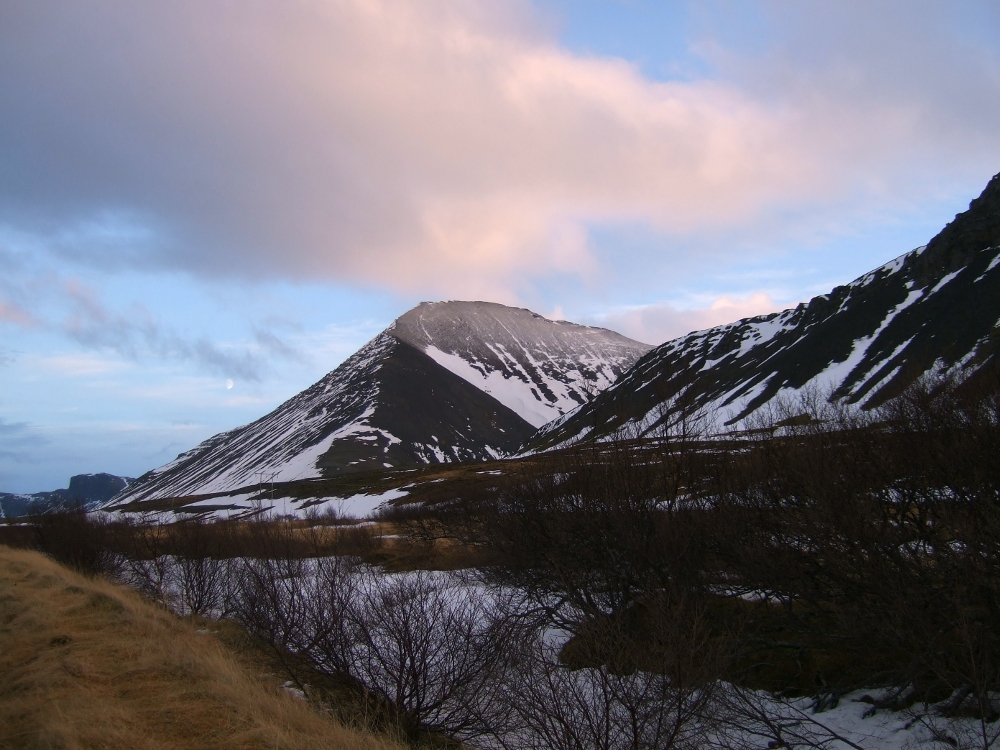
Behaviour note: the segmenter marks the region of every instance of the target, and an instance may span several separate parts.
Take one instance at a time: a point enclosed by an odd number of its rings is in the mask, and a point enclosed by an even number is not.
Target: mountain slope
[[[428,355],[437,363],[488,393],[537,428],[590,400],[592,395],[608,387],[644,353],[652,348],[606,329],[583,326],[563,321],[551,321],[528,310],[481,302],[423,303],[397,320],[389,330],[392,335]]]
[[[330,714],[282,689],[285,678],[280,664],[263,657],[243,630],[233,622],[180,619],[132,589],[70,570],[38,552],[0,546],[0,696],[0,723],[3,748],[99,748],[106,750],[398,750],[410,747],[389,737],[347,727]]]
[[[899,392],[923,373],[973,369],[996,359],[1000,333],[1000,174],[992,179],[982,195],[924,247],[906,254],[848,284],[784,312],[747,319],[687,335],[661,345],[643,357],[627,375],[587,405],[543,427],[528,446],[531,451],[562,445],[587,435],[600,438],[623,426],[644,433],[661,423],[666,407],[681,397],[686,404],[712,412],[721,424],[732,425],[774,400],[815,388],[851,402],[873,406]]]
[[[162,467],[137,479],[114,502],[222,492],[266,482],[282,482],[345,472],[446,462],[484,460],[510,454],[534,433],[534,421],[548,410],[556,415],[586,397],[586,386],[598,391],[629,366],[649,347],[604,330],[549,321],[526,310],[485,303],[448,302],[422,305],[404,315],[323,379],[255,422],[214,436]],[[505,399],[497,399],[489,391],[502,389]],[[448,368],[433,358],[448,356]]]

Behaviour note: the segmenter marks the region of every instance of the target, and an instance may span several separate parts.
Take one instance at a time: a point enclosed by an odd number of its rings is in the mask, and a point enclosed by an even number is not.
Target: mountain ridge
[[[542,427],[527,445],[527,453],[562,446],[583,438],[601,438],[623,428],[642,434],[658,429],[677,400],[717,416],[721,426],[730,428],[779,398],[793,397],[810,389],[829,390],[832,396],[853,404],[874,406],[898,393],[923,374],[974,370],[995,357],[1000,341],[1000,178],[997,174],[977,198],[925,246],[902,255],[848,283],[787,310],[690,333],[667,342],[644,355],[629,372],[592,401]]]

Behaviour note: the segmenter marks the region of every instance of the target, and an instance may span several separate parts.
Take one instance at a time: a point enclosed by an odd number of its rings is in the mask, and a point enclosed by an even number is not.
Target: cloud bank
[[[988,11],[987,4],[923,3],[839,3],[811,15],[790,4],[763,3],[775,39],[763,54],[726,46],[726,31],[711,12],[699,43],[719,74],[710,80],[657,82],[622,60],[577,55],[565,50],[528,3],[484,0],[177,0],[165,4],[119,0],[55,0],[4,5],[0,19],[0,224],[41,239],[64,255],[97,265],[180,269],[211,277],[333,279],[421,294],[516,301],[525,282],[564,273],[599,284],[601,269],[588,245],[588,228],[600,223],[641,222],[669,235],[752,226],[827,202],[867,203],[890,194],[927,190],[921,179],[933,169],[978,176],[986,159],[1000,159],[1000,66],[992,38],[970,41],[946,22]],[[4,306],[7,320],[23,314]]]
[[[763,315],[783,309],[767,293],[757,293],[745,298],[729,296],[722,296],[701,307],[682,308],[668,303],[660,303],[635,307],[613,312],[601,317],[599,324],[643,342],[658,345],[693,331],[702,330],[749,317]]]

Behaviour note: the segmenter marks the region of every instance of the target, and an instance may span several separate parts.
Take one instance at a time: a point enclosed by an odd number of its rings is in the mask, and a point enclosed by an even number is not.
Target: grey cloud
[[[72,282],[65,288],[74,305],[74,311],[61,324],[62,332],[77,343],[89,348],[113,351],[122,356],[136,360],[150,357],[191,363],[203,371],[257,383],[270,371],[274,359],[301,361],[303,354],[271,332],[260,328],[254,331],[257,347],[238,346],[226,347],[202,337],[190,340],[157,323],[142,306],[135,304],[125,313],[109,311],[92,291]]]
[[[734,82],[760,100],[768,100],[798,108],[807,102],[814,118],[828,118],[830,139],[837,139],[837,129],[849,136],[860,127],[891,132],[911,150],[898,156],[921,168],[931,159],[939,178],[950,173],[943,161],[955,157],[967,167],[979,156],[996,158],[995,125],[1000,116],[1000,6],[991,0],[843,0],[833,3],[803,3],[796,0],[764,0],[756,5],[763,27],[750,43],[758,48],[739,48],[734,38],[748,39],[745,28],[726,28],[733,15],[722,11],[722,3],[714,3],[715,12],[703,14],[703,48],[725,79]],[[877,137],[871,147],[885,149],[893,145]],[[990,163],[986,172],[996,172],[998,164]],[[758,43],[762,36],[769,41],[762,49]]]
[[[31,425],[25,422],[9,422],[0,416],[0,459],[7,459],[20,462],[37,460],[35,451],[49,442],[47,438]]]
[[[0,435],[7,436],[19,434],[24,434],[29,428],[27,423],[21,422],[12,423],[0,418]]]
[[[0,266],[8,272],[0,274],[0,323],[44,331],[57,331],[86,348],[110,351],[133,360],[156,358],[190,363],[205,372],[257,383],[271,371],[273,363],[280,360],[302,362],[307,359],[304,353],[279,335],[277,331],[296,327],[293,322],[267,318],[251,326],[251,341],[231,345],[215,342],[204,336],[193,336],[180,333],[159,321],[142,304],[134,303],[123,309],[109,309],[96,290],[66,275],[51,258],[32,254],[23,248],[17,251],[5,246],[0,237]],[[0,348],[0,367],[14,360]]]
[[[265,351],[272,355],[294,362],[303,363],[308,361],[308,357],[300,349],[289,344],[281,339],[273,332],[265,329],[255,328],[254,333],[254,337],[257,344]]]
[[[38,262],[30,263],[28,252],[15,252],[5,245],[4,237],[0,234],[0,322],[28,329],[40,327],[42,322],[33,308],[35,303],[50,290],[53,275],[40,269]]]

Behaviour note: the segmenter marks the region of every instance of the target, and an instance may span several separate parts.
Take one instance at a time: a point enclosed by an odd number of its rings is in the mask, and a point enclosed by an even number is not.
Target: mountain
[[[1000,177],[992,178],[984,192],[925,246],[909,252],[846,285],[791,309],[693,333],[665,343],[646,354],[629,373],[586,405],[544,426],[527,446],[528,453],[567,444],[586,436],[599,439],[621,428],[641,434],[655,429],[677,401],[714,415],[720,425],[732,426],[775,400],[814,389],[862,406],[875,406],[899,392],[925,373],[971,372],[989,362],[996,364],[1000,333]]]
[[[442,302],[422,304],[397,320],[389,330],[395,338],[420,350],[440,365],[490,395],[537,428],[590,400],[592,396],[608,387],[644,353],[652,348],[606,329],[582,326],[564,321],[551,321],[527,310],[480,302]]]
[[[222,492],[266,482],[284,482],[345,472],[497,458],[515,452],[542,424],[578,406],[612,383],[651,347],[603,329],[548,320],[528,310],[483,302],[423,303],[407,313],[318,382],[253,423],[216,435],[164,466],[137,479],[115,502]]]
[[[126,488],[132,479],[104,473],[76,475],[70,478],[69,488],[30,494],[0,493],[0,517],[12,518],[32,513],[39,513],[57,509],[93,508],[106,502]]]

